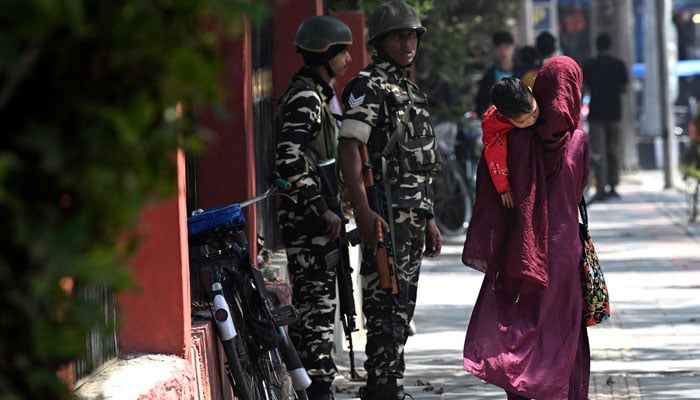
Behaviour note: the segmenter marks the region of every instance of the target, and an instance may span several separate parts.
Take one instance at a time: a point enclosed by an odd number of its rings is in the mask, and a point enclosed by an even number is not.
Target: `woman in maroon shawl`
[[[580,269],[579,264],[582,248],[578,233],[577,207],[588,178],[588,139],[585,133],[579,130],[582,75],[580,67],[572,58],[561,56],[549,59],[538,74],[533,91],[541,110],[541,118],[535,126],[525,129],[515,129],[508,133],[509,168],[512,172],[512,188],[518,202],[516,209],[502,207],[483,161],[479,165],[477,176],[477,197],[463,252],[463,263],[486,273],[469,323],[464,346],[464,369],[485,381],[505,389],[509,399],[587,399],[590,370],[590,356],[586,327],[582,323],[582,301]]]

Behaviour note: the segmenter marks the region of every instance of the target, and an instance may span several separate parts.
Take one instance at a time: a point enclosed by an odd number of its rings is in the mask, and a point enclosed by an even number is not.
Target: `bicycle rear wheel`
[[[435,182],[435,194],[434,215],[438,226],[441,232],[445,235],[461,235],[466,232],[471,215],[472,205],[472,197],[468,186],[458,164],[453,162],[443,164],[442,169]]]

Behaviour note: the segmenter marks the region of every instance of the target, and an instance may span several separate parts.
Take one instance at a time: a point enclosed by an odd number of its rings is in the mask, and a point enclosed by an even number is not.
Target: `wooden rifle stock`
[[[377,267],[380,283],[380,287],[385,290],[391,290],[391,294],[398,294],[398,288],[395,263],[392,252],[388,248],[384,242],[382,226],[381,222],[378,218],[376,221],[377,242],[376,257]]]
[[[398,293],[398,289],[397,272],[394,258],[393,245],[391,241],[391,236],[385,233],[382,228],[381,219],[375,220],[376,228],[377,242],[376,257],[377,269],[379,276],[381,289],[389,291],[396,296]],[[370,208],[382,217],[386,221],[390,220],[386,213],[381,191],[375,186],[372,174],[371,165],[369,161],[367,145],[360,147],[360,157],[362,165],[363,181],[368,198]]]

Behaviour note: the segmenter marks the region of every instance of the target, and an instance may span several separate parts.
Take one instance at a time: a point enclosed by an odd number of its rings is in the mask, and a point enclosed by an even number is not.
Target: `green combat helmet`
[[[331,17],[321,15],[309,18],[300,25],[297,31],[294,43],[298,49],[308,52],[315,53],[324,53],[330,50],[332,46],[343,45],[347,46],[352,44],[352,34],[350,29],[346,24],[339,20]]]
[[[369,43],[382,36],[391,32],[411,30],[415,31],[419,37],[426,32],[426,28],[422,26],[420,19],[414,9],[410,6],[402,1],[391,1],[383,4],[372,14],[369,25]]]

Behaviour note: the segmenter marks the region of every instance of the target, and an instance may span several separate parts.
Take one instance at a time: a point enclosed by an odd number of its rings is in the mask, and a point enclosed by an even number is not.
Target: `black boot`
[[[404,400],[407,396],[412,399],[412,396],[408,395],[405,393],[402,385],[398,385],[395,378],[391,378],[384,384],[372,380],[368,380],[368,384],[360,388],[359,393],[361,400]]]
[[[324,381],[313,380],[312,383],[306,390],[309,400],[334,400],[334,397],[332,393],[332,383]]]

